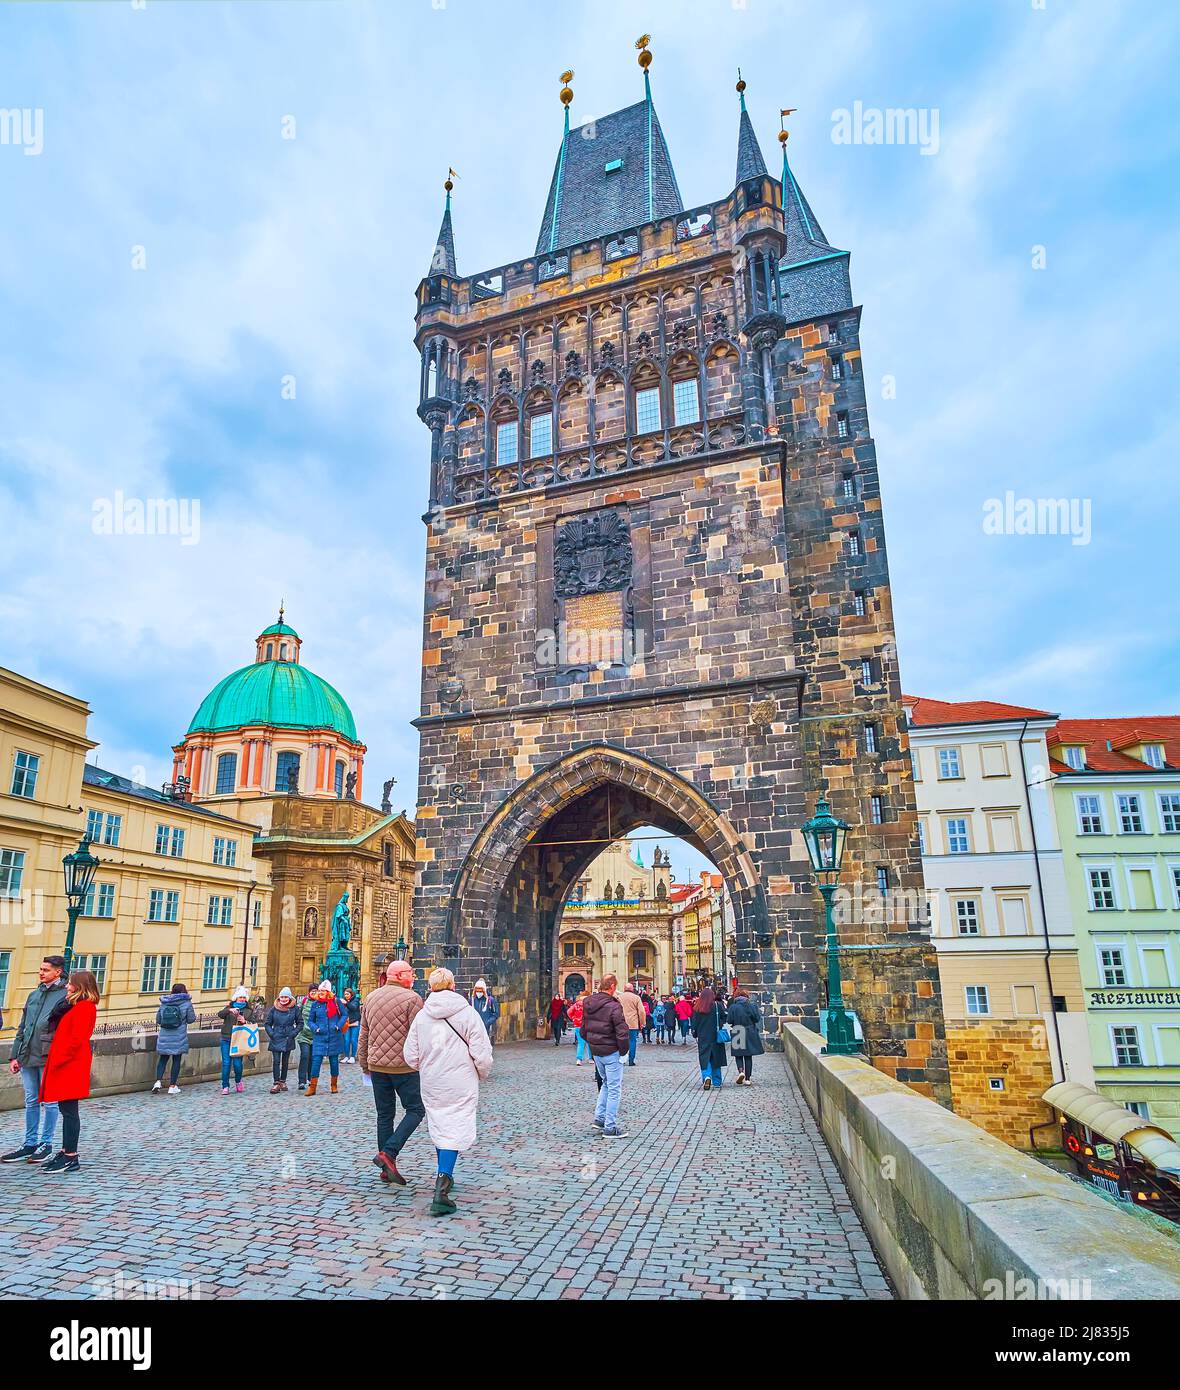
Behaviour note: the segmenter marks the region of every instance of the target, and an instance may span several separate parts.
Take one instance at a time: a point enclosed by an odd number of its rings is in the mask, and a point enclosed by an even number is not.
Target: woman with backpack
[[[361,998],[350,988],[346,988],[342,994],[341,1001],[347,1012],[348,1020],[344,1037],[345,1046],[343,1061],[355,1064],[359,1039],[361,1012]]]
[[[760,1009],[744,988],[735,989],[733,1000],[728,1009],[728,1023],[732,1038],[731,1051],[738,1069],[736,1080],[737,1085],[752,1085],[752,1057],[763,1055],[764,1047],[760,1034],[761,1018]]]
[[[229,1004],[217,1013],[216,1017],[221,1020],[220,1048],[221,1052],[221,1095],[230,1094],[231,1065],[237,1093],[244,1092],[243,1072],[244,1068],[243,1056],[231,1056],[232,1035],[234,1028],[247,1022],[249,1007],[249,995],[245,986],[240,986],[234,991]]]
[[[729,1036],[724,1028],[726,1014],[711,988],[705,987],[696,1000],[691,1017],[691,1029],[697,1041],[699,1063],[703,1090],[719,1089],[723,1083],[722,1073],[727,1063],[725,1044]]]
[[[313,1040],[308,1021],[311,1007],[318,997],[318,990],[311,988],[304,997],[297,1001],[300,1009],[302,1022],[295,1039],[299,1049],[298,1078],[298,1091],[304,1091],[309,1080],[313,1047]]]
[[[663,1000],[657,1000],[652,1007],[651,1021],[655,1028],[657,1042],[661,1044],[664,1040],[665,1022],[665,1006]]]
[[[272,1068],[273,1084],[269,1094],[275,1094],[288,1091],[287,1080],[290,1055],[295,1045],[297,1036],[303,1027],[303,1017],[290,989],[284,986],[280,991],[275,1003],[267,1012],[264,1023],[269,1049],[272,1055]]]
[[[308,1027],[312,1037],[312,1052],[310,1072],[305,1095],[311,1097],[317,1095],[318,1081],[323,1059],[328,1058],[331,1080],[330,1090],[334,1094],[338,1092],[340,1057],[344,1050],[344,1034],[348,1021],[347,1007],[336,998],[331,982],[323,979],[318,988],[318,996],[308,1012]]]
[[[162,996],[156,1015],[157,1036],[156,1047],[157,1056],[156,1077],[152,1090],[153,1094],[161,1094],[165,1069],[171,1062],[171,1070],[168,1089],[168,1095],[177,1095],[181,1092],[177,1083],[184,1057],[189,1051],[188,1028],[198,1020],[189,994],[184,984],[176,984],[168,994]]]
[[[96,1022],[97,1006],[100,996],[95,975],[89,971],[71,971],[64,998],[50,1012],[47,1025],[53,1035],[41,1080],[40,1099],[42,1104],[56,1103],[63,1122],[62,1149],[40,1168],[42,1173],[66,1173],[79,1171],[78,1144],[80,1133],[79,1100],[89,1097],[92,1058],[91,1039]]]

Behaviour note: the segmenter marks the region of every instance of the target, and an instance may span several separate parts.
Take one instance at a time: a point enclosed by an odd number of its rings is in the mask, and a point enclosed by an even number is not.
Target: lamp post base
[[[825,1009],[826,1019],[826,1043],[821,1052],[826,1055],[862,1055],[863,1043],[856,1037],[854,1017],[845,1009],[841,1007]]]

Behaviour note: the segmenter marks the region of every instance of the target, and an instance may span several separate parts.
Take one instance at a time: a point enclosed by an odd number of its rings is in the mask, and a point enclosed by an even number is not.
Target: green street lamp
[[[96,872],[100,861],[90,853],[91,840],[84,836],[77,850],[63,858],[63,873],[67,900],[68,928],[64,954],[63,978],[68,980],[73,956],[73,948],[77,919],[81,913],[86,899],[92,887]]]
[[[802,831],[811,863],[824,899],[828,968],[827,1042],[824,1052],[833,1055],[853,1055],[859,1052],[853,1018],[844,1005],[841,970],[833,912],[833,898],[839,876],[849,825],[831,814],[827,798],[821,795],[817,802],[814,816],[802,826]]]
[[[403,962],[406,958],[408,947],[403,935],[399,937],[395,950],[396,959]]]

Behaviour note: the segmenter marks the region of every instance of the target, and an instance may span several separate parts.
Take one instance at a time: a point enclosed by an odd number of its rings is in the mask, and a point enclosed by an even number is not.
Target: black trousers
[[[421,1098],[420,1077],[417,1072],[395,1074],[372,1072],[371,1079],[377,1115],[377,1147],[394,1159],[426,1116],[425,1108]],[[396,1106],[400,1098],[405,1113],[395,1128]]]
[[[272,1055],[272,1073],[274,1083],[285,1082],[288,1074],[290,1051],[274,1051]]]
[[[739,1072],[748,1080],[752,1075],[752,1071],[753,1057],[749,1055],[735,1057],[734,1059],[738,1067]]]
[[[169,1084],[175,1087],[180,1073],[183,1060],[183,1054],[164,1055],[157,1055],[156,1080],[162,1080],[168,1063],[171,1062],[171,1072]]]
[[[62,1119],[62,1151],[71,1154],[77,1153],[80,1130],[79,1099],[58,1101],[59,1112]]]

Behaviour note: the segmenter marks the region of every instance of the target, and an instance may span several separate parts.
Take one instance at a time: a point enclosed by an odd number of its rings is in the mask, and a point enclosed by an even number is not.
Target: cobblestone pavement
[[[370,1161],[376,1145],[372,1096],[355,1066],[342,1067],[341,1093],[268,1095],[269,1076],[248,1078],[246,1094],[223,1097],[213,1082],[188,1085],[177,1098],[136,1094],[93,1100],[82,1106],[81,1172],[54,1178],[25,1163],[0,1167],[0,1227],[5,1235],[5,1293],[17,1297],[135,1297],[149,1282],[175,1297],[175,1280],[199,1284],[198,1297],[784,1298],[888,1298],[892,1295],[843,1184],[780,1054],[757,1059],[754,1088],[725,1087],[719,1092],[701,1092],[693,1047],[641,1045],[638,1067],[625,1069],[622,1116],[632,1133],[624,1142],[594,1138],[590,1130],[595,1092],[592,1066],[575,1067],[572,1046],[536,1042],[497,1047],[494,1074],[482,1089],[479,1141],[456,1168],[456,1216],[428,1216],[434,1168],[425,1124],[415,1134],[400,1159],[410,1187],[387,1187]],[[4,1146],[20,1140],[17,1113],[0,1116]]]

